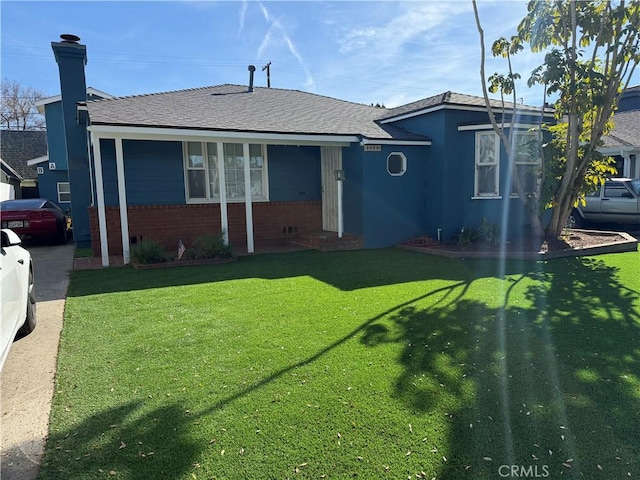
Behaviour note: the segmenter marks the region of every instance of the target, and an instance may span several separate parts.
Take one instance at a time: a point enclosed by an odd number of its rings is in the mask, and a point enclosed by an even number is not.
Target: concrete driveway
[[[24,246],[30,251],[34,261],[37,310],[35,330],[29,335],[14,341],[0,377],[0,415],[1,433],[0,478],[4,480],[32,480],[36,478],[44,451],[47,434],[56,367],[57,354],[70,271],[73,264],[74,245],[69,244],[60,246]]]

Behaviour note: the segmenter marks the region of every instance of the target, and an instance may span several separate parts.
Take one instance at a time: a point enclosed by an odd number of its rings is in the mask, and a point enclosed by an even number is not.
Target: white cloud
[[[440,27],[448,20],[460,14],[471,11],[471,5],[466,2],[430,2],[426,3],[408,2],[396,3],[390,3],[389,6],[394,9],[400,8],[401,12],[384,24],[360,26],[346,32],[343,39],[339,41],[339,51],[344,54],[353,53],[372,52],[379,56],[391,58],[400,53],[407,44],[426,44],[429,39],[428,33],[436,27]],[[387,15],[392,14],[389,10],[385,9]]]
[[[264,54],[272,45],[274,38],[274,34],[277,33],[282,37],[289,51],[296,59],[305,72],[305,87],[310,90],[315,90],[315,81],[311,73],[302,58],[296,46],[287,33],[285,28],[279,21],[278,19],[273,18],[269,11],[262,2],[258,2],[264,17],[270,26],[262,41],[257,53],[258,58],[261,58]]]
[[[244,25],[246,16],[247,8],[248,10],[248,5],[247,0],[243,0],[242,3],[241,9],[239,13],[240,18],[239,21],[239,34],[243,29]]]
[[[348,98],[365,103],[383,101],[388,108],[450,90],[475,95],[482,95],[479,72],[480,60],[480,47],[471,2],[430,2],[387,2],[365,3],[369,7],[361,9],[359,15],[337,7],[332,18],[325,21],[326,26],[335,26],[336,56],[331,68],[335,75],[332,87],[350,92]],[[526,5],[513,2],[479,2],[480,15],[485,31],[487,50],[496,37],[515,34],[517,24],[526,11]],[[523,51],[514,61],[515,69],[522,74],[523,80],[518,93],[533,104],[539,104],[541,100],[538,93],[526,88],[526,79],[532,68],[541,60]],[[492,59],[489,52],[486,69],[488,76],[496,71],[504,72],[507,64],[501,59]],[[358,85],[351,87],[348,77]],[[341,18],[343,23],[332,21]]]
[[[257,57],[262,58],[265,52],[270,46],[272,42],[272,33],[276,28],[272,23],[264,36],[260,45],[257,52]]]

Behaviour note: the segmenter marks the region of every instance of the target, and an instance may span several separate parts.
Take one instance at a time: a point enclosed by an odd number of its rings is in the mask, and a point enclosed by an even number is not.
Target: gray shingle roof
[[[485,109],[485,102],[483,97],[475,96],[448,91],[443,93],[391,109],[387,111],[382,115],[378,117],[378,120],[385,120],[440,106],[480,107]],[[490,99],[490,103],[493,108],[501,109],[503,106],[500,100]],[[524,105],[518,105],[518,108],[536,111],[540,111],[541,107],[535,107]],[[513,104],[510,102],[505,102],[505,108],[511,108]],[[549,108],[548,112],[553,112]]]
[[[618,112],[614,114],[614,121],[615,125],[613,129],[607,136],[603,137],[604,147],[618,147],[633,146],[640,147],[640,110],[627,110],[629,111]]]
[[[374,121],[380,114],[380,108],[354,103],[296,90],[255,87],[253,92],[248,92],[247,86],[226,84],[217,86],[161,93],[92,101],[86,102],[92,125],[138,126],[269,133],[339,135],[360,135],[372,139],[425,140],[426,138],[393,126],[379,125]]]
[[[18,173],[25,179],[37,179],[36,167],[27,166],[27,160],[47,155],[47,144],[46,131],[0,130],[0,157]]]

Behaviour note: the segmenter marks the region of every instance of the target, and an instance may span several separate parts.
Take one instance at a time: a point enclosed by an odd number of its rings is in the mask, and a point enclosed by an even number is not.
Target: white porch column
[[[93,153],[95,165],[96,192],[97,198],[97,204],[100,238],[102,266],[105,267],[109,266],[109,259],[108,242],[106,222],[106,216],[104,194],[103,174],[101,158],[100,137],[93,132],[91,132],[91,140],[93,147]]]
[[[224,147],[223,142],[217,142],[217,160],[218,176],[220,183],[220,200],[221,222],[221,226],[223,234],[223,240],[225,245],[229,245],[228,216],[227,207],[226,186],[226,182],[224,162]]]
[[[254,252],[254,245],[253,228],[251,184],[250,173],[250,160],[249,143],[243,143],[244,171],[245,197],[246,222],[247,238],[247,249],[248,253],[253,254]]]
[[[121,229],[122,235],[123,259],[124,264],[130,264],[130,247],[129,238],[128,219],[126,195],[126,190],[123,159],[123,142],[122,138],[117,138],[115,141],[117,180],[119,201]]]

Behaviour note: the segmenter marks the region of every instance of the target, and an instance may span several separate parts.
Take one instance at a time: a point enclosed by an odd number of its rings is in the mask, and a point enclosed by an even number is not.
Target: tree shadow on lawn
[[[368,326],[390,314],[426,298],[441,295],[441,300],[454,303],[462,297],[469,287],[468,283],[461,282],[436,289],[379,314],[365,322],[343,337],[321,349],[315,354],[279,370],[201,410],[185,412],[184,407],[177,404],[169,404],[146,413],[141,412],[148,410],[141,401],[132,402],[92,415],[80,423],[74,423],[73,427],[50,432],[40,473],[39,480],[59,479],[78,480],[82,478],[108,476],[116,478],[121,474],[129,478],[143,480],[151,478],[177,478],[197,468],[197,460],[208,446],[190,440],[187,436],[191,424],[268,385],[296,369],[317,361],[325,355],[367,330]],[[76,415],[74,409],[58,406],[57,416]]]
[[[389,341],[405,345],[399,360],[405,369],[396,382],[396,395],[418,414],[430,414],[446,405],[449,423],[447,460],[439,471],[427,473],[440,479],[475,479],[514,478],[510,465],[515,465],[519,477],[570,478],[609,479],[635,477],[640,473],[640,312],[639,293],[621,284],[615,269],[593,258],[562,259],[546,264],[544,270],[505,279],[503,306],[494,309],[475,299],[461,298],[455,302],[422,308],[416,303],[366,327],[361,341],[372,347]],[[521,306],[508,301],[516,289],[522,289],[530,303]]]
[[[349,334],[307,358],[278,371],[201,411],[191,413],[189,419],[206,415],[270,383],[294,369],[315,361],[357,334],[371,348],[391,341],[405,346],[398,361],[405,368],[395,385],[396,396],[419,415],[439,410],[445,400],[449,417],[447,460],[439,471],[427,473],[442,478],[501,478],[500,465],[538,466],[538,474],[596,479],[622,478],[639,471],[635,458],[640,457],[640,351],[637,347],[640,327],[638,293],[620,284],[616,270],[600,260],[582,258],[540,263],[511,263],[507,270],[522,273],[505,278],[495,262],[455,262],[448,275],[464,280],[428,292],[367,320]],[[148,414],[134,413],[143,407],[136,402],[91,417],[79,426],[51,435],[42,478],[79,478],[77,472],[109,469],[127,471],[131,478],[148,478],[148,460],[165,462],[152,470],[166,473],[165,478],[176,478],[191,468],[204,447],[194,445],[185,437],[185,414],[178,405],[170,405]],[[503,286],[504,305],[492,308],[468,294],[480,265]],[[521,306],[509,301],[516,289],[522,289],[529,302]],[[429,276],[421,268],[418,277],[439,278],[447,261]],[[93,454],[81,445],[97,445],[109,452]],[[421,309],[420,302],[428,297],[440,299]],[[171,442],[157,441],[171,434]],[[367,279],[356,277],[354,284]],[[413,278],[410,272],[401,278]]]
[[[72,272],[70,285],[67,295],[70,297],[198,284],[256,278],[270,280],[309,276],[343,291],[351,291],[363,288],[398,284],[433,279],[470,282],[478,278],[535,270],[537,261],[510,261],[506,263],[507,272],[499,272],[497,260],[473,260],[451,259],[391,248],[367,250],[328,252],[308,251],[268,254],[242,257],[236,262],[221,265],[197,266],[152,270],[135,270],[129,267],[117,267],[101,270],[81,270]]]
[[[47,447],[38,478],[42,480],[55,479],[71,480],[85,478],[128,478],[142,480],[153,478],[177,478],[194,469],[193,464],[203,450],[203,446],[189,440],[186,435],[188,419],[183,408],[173,403],[142,414],[144,403],[135,401],[94,414],[72,428],[51,432],[47,442]],[[75,415],[73,408],[66,408],[64,415]]]

